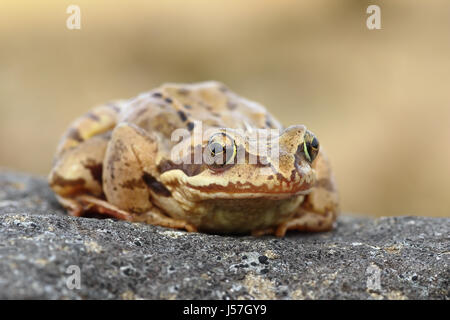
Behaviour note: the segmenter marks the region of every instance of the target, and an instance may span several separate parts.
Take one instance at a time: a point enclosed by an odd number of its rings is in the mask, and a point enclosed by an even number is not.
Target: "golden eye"
[[[237,153],[236,145],[234,141],[231,137],[224,133],[217,133],[210,137],[207,147],[206,154],[205,154],[207,162],[213,169],[220,169],[233,164]]]
[[[319,143],[318,139],[314,136],[314,134],[309,131],[307,131],[304,136],[303,151],[306,159],[311,163],[312,163],[317,156],[319,152]]]

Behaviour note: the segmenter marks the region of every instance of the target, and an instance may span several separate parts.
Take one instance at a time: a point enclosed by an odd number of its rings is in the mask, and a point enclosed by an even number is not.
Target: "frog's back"
[[[282,129],[282,125],[260,104],[246,99],[229,90],[224,84],[214,81],[209,81],[191,84],[185,84],[167,83],[157,88],[139,95],[128,100],[118,100],[96,107],[73,122],[61,140],[55,159],[85,141],[103,134],[106,138],[115,126],[122,122],[132,123],[150,133],[159,136],[160,140],[166,142],[169,147],[173,131],[182,128],[193,131],[197,125],[201,124],[203,130],[213,127],[229,128],[247,130],[251,127],[261,129],[265,128],[274,129]]]
[[[174,129],[183,128],[192,131],[199,122],[205,130],[209,127],[220,127],[246,130],[249,126],[253,128],[265,128],[282,129],[281,124],[269,114],[263,106],[257,103],[238,96],[221,83],[212,81],[192,84],[182,84],[168,83],[148,92],[141,94],[129,102],[127,109],[121,117],[121,121],[134,123],[145,130],[156,132],[169,139]]]

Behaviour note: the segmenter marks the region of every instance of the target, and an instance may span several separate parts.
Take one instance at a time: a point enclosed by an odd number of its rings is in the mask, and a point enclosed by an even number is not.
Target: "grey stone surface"
[[[292,232],[282,239],[267,236],[259,238],[210,235],[177,231],[163,228],[108,219],[76,218],[66,216],[42,178],[0,170],[0,298],[55,299],[317,299],[449,299],[450,218],[401,217],[372,219],[341,217],[335,231],[318,234],[306,234]],[[66,271],[70,265],[80,266],[80,289],[69,289],[66,283],[72,279]]]

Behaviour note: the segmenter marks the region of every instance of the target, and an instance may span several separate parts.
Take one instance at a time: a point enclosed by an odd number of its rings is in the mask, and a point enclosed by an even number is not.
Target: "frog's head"
[[[319,151],[319,143],[314,134],[301,125],[289,127],[280,133],[270,136],[261,143],[261,134],[255,145],[255,132],[224,129],[217,129],[204,138],[201,145],[189,142],[183,150],[189,150],[189,155],[183,159],[191,159],[175,166],[171,160],[160,163],[160,180],[174,192],[181,194],[183,198],[195,202],[210,199],[253,199],[257,198],[274,199],[284,199],[296,195],[307,194],[315,183],[316,177],[312,165]],[[202,154],[201,163],[185,163],[195,161],[195,152]]]

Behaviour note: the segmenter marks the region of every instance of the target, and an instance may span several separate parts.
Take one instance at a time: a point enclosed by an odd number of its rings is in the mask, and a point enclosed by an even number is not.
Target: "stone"
[[[325,233],[309,234],[291,231],[285,238],[240,236],[224,236],[180,231],[154,226],[107,219],[69,217],[59,205],[44,178],[17,173],[3,169],[0,173],[0,299],[449,299],[450,219],[400,216],[374,219],[343,216],[339,219],[335,230]]]

